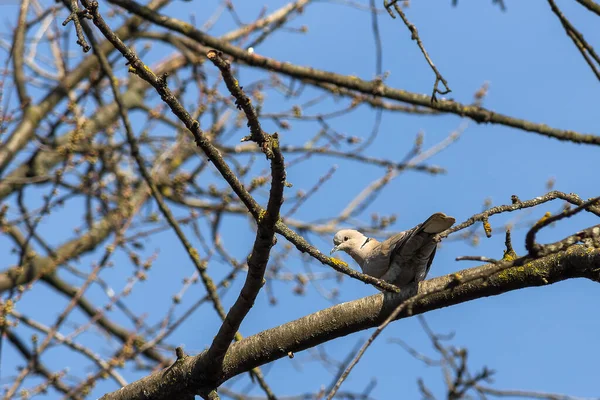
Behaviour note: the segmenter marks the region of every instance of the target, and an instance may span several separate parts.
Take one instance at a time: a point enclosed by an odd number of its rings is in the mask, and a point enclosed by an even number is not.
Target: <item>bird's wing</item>
[[[449,228],[456,220],[442,213],[436,213],[431,216],[423,223],[407,231],[402,232],[389,238],[381,244],[381,250],[389,253],[389,267],[387,271],[381,278],[394,284],[399,285],[405,285],[414,282],[422,281],[426,276],[429,270],[435,254],[437,243],[434,239],[435,235]]]

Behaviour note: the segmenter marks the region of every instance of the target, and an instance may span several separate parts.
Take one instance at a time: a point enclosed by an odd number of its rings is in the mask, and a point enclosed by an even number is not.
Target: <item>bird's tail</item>
[[[421,225],[420,230],[426,233],[433,234],[440,233],[449,228],[455,223],[455,218],[446,215],[443,213],[439,212],[432,215]]]

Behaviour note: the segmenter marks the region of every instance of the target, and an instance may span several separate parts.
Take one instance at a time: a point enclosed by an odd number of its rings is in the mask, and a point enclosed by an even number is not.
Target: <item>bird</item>
[[[338,231],[333,238],[334,246],[329,255],[341,250],[352,257],[361,268],[362,272],[369,275],[400,287],[418,283],[426,278],[435,255],[438,241],[434,238],[436,234],[440,233],[451,227],[455,222],[455,218],[439,212],[433,214],[422,223],[413,228],[394,235],[382,242],[366,236],[357,230],[345,229]]]

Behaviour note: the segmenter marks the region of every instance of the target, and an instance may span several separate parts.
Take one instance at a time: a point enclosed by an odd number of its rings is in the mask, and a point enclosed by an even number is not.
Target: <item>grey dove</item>
[[[398,286],[402,286],[424,280],[429,270],[437,249],[437,241],[433,239],[435,235],[451,227],[454,223],[455,219],[442,213],[435,213],[422,223],[411,229],[392,236],[383,242],[367,237],[358,231],[349,229],[339,230],[333,238],[334,245],[331,254],[337,251],[343,251],[350,255],[359,265],[364,273]]]

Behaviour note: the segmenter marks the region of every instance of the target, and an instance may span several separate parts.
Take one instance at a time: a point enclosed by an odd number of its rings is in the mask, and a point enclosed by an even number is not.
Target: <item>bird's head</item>
[[[369,242],[370,238],[355,230],[348,229],[344,229],[337,232],[334,236],[333,240],[334,246],[330,253],[331,254],[338,251],[343,251],[347,253],[351,254],[362,248],[365,244]]]

